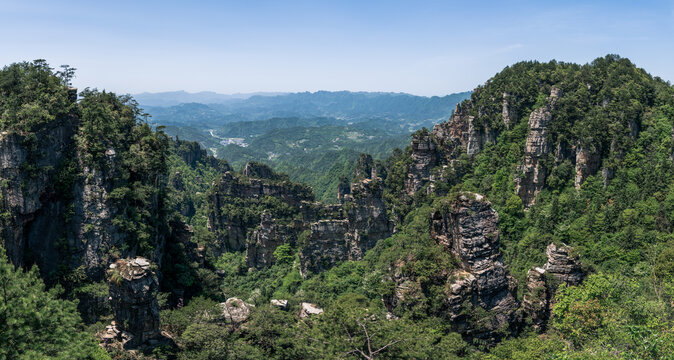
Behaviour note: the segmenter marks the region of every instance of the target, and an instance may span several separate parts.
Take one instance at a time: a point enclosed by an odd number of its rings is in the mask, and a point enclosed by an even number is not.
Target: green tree
[[[61,288],[55,287],[47,290],[35,266],[29,272],[18,269],[8,262],[3,249],[0,247],[0,359],[109,359],[108,355],[94,341],[91,335],[85,332],[75,302],[59,299]]]

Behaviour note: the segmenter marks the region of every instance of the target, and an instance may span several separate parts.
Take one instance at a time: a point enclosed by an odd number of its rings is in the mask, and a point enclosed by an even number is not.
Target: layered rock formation
[[[494,142],[498,134],[490,128],[487,121],[478,122],[472,113],[474,105],[470,101],[464,104],[458,104],[449,121],[435,125],[431,133],[421,132],[414,134],[411,145],[412,151],[412,161],[407,170],[408,177],[404,185],[404,190],[409,197],[434,178],[440,178],[432,173],[434,168],[442,165],[452,166],[453,160],[457,159],[462,153],[472,156],[478,154],[488,142]],[[510,115],[509,121],[515,121],[514,110],[504,110]]]
[[[311,232],[300,252],[301,273],[304,277],[310,272],[315,273],[326,270],[338,262],[346,260],[357,260],[362,259],[364,252],[373,247],[378,240],[390,236],[393,230],[393,225],[388,217],[383,197],[383,186],[381,178],[371,179],[367,178],[352,184],[349,195],[344,195],[343,205],[346,219],[337,219],[321,220],[311,224]]]
[[[160,336],[159,323],[159,311],[157,299],[158,281],[152,265],[147,259],[138,257],[134,259],[121,259],[110,265],[107,275],[110,286],[110,296],[116,327],[120,330],[131,334],[131,338],[124,346],[128,348],[136,347]]]
[[[552,306],[554,302],[554,295],[559,285],[563,283],[572,286],[580,284],[584,276],[581,264],[576,257],[572,255],[573,249],[565,245],[558,246],[553,243],[546,248],[547,261],[543,268],[536,267],[529,270],[527,276],[527,288],[522,303],[522,310],[526,318],[530,319],[531,323],[535,330],[541,332],[545,330],[547,321],[549,319]]]
[[[249,268],[263,268],[273,265],[275,261],[274,256],[274,252],[278,246],[286,243],[295,246],[298,232],[303,229],[303,223],[301,222],[294,226],[278,224],[274,221],[270,212],[266,210],[261,215],[260,224],[258,229],[254,230],[248,242],[246,250],[246,263]]]
[[[529,133],[526,142],[524,162],[518,168],[519,174],[515,176],[516,191],[522,200],[526,209],[534,203],[536,195],[541,191],[545,183],[546,175],[546,168],[542,162],[547,156],[552,148],[548,138],[549,126],[552,119],[552,114],[560,94],[559,89],[553,87],[547,100],[545,106],[534,110],[529,117]]]
[[[432,214],[431,234],[436,241],[444,246],[461,261],[461,266],[450,277],[447,301],[449,318],[457,331],[467,337],[493,341],[503,335],[498,331],[511,327],[518,322],[516,309],[520,306],[515,296],[517,286],[515,280],[509,275],[506,267],[500,259],[499,248],[498,215],[481,195],[466,193],[461,195],[445,209],[438,210]],[[471,309],[480,308],[486,312],[483,318],[474,318],[482,312]],[[473,315],[467,315],[467,311]]]
[[[247,232],[255,227],[256,223],[238,213],[229,211],[222,211],[226,206],[237,201],[258,201],[266,197],[274,197],[278,198],[290,206],[298,209],[302,203],[313,200],[313,196],[309,188],[286,181],[272,181],[264,179],[249,178],[239,179],[230,172],[226,172],[214,185],[209,196],[210,209],[208,226],[216,235],[216,239],[219,244],[219,252],[228,251],[239,251],[245,249]]]
[[[576,147],[575,168],[575,182],[574,182],[576,189],[579,189],[582,184],[588,176],[595,174],[599,169],[601,165],[601,154],[593,145],[585,146],[580,144]]]
[[[404,187],[404,191],[410,196],[420,189],[429,181],[431,170],[438,165],[438,160],[437,145],[431,136],[427,134],[415,134],[411,143],[412,153],[412,163],[408,165],[407,172],[407,178]]]

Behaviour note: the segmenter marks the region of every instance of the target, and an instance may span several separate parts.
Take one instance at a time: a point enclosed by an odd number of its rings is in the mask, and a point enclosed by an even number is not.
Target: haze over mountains
[[[181,91],[135,95],[138,102],[151,117],[150,123],[165,126],[166,134],[184,140],[195,141],[221,159],[225,159],[236,168],[242,168],[249,161],[265,162],[276,170],[286,172],[292,180],[305,182],[312,186],[319,199],[336,201],[338,175],[350,174],[360,152],[370,153],[376,158],[385,158],[396,148],[404,148],[409,142],[411,132],[447,120],[458,103],[470,96],[470,92],[430,97],[418,96],[402,93],[326,91],[278,94],[268,93],[224,95],[210,92],[190,93]],[[157,106],[152,104],[174,104],[169,106]]]
[[[182,90],[178,91],[170,91],[153,93],[145,92],[132,95],[141,104],[145,106],[172,106],[184,103],[222,103],[234,100],[242,100],[250,98],[252,96],[270,96],[284,94],[279,92],[265,92],[247,93],[225,94],[221,94],[209,91],[204,91],[192,93]]]

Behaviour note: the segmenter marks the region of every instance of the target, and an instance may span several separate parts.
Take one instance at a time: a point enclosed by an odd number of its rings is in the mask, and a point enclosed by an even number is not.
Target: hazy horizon
[[[585,63],[607,54],[620,54],[652,74],[669,81],[674,80],[674,70],[671,66],[674,44],[668,37],[674,32],[674,1],[652,1],[647,4],[616,1],[546,3],[523,1],[506,4],[499,2],[473,3],[430,1],[390,1],[322,3],[309,1],[221,2],[216,1],[174,2],[133,2],[99,3],[80,1],[26,1],[21,3],[1,1],[0,30],[9,35],[1,41],[0,65],[44,57],[54,68],[66,63],[78,69],[74,85],[80,88],[90,87],[131,94],[176,91],[198,92],[207,91],[223,94],[270,92],[341,91],[400,92],[424,96],[439,96],[471,90],[508,65],[525,60]]]

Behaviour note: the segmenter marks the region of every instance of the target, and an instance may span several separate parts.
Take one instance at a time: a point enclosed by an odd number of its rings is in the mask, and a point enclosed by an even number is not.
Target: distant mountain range
[[[330,117],[345,123],[352,122],[370,121],[374,119],[391,121],[415,128],[432,125],[448,118],[458,102],[470,97],[470,91],[443,96],[426,97],[400,93],[361,92],[338,91],[340,92],[319,91],[301,93],[254,95],[223,95],[212,93],[204,93],[192,94],[180,92],[135,95],[138,101],[153,118],[153,122],[165,125],[188,125],[198,127],[218,127],[233,122],[266,120],[274,118],[283,118],[296,117],[303,118]],[[198,97],[203,100],[198,101],[184,102],[176,105],[164,106],[152,105],[174,103],[181,99],[185,100]]]
[[[181,91],[162,92],[154,93],[145,92],[132,95],[142,106],[159,106],[164,107],[177,105],[185,103],[203,103],[207,104],[224,103],[234,100],[244,100],[254,96],[271,96],[283,94],[279,92],[263,92],[247,93],[223,94],[207,91],[192,93]]]

